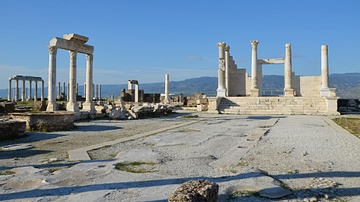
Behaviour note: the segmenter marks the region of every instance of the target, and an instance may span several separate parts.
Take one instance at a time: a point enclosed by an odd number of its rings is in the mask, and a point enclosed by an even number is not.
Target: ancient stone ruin
[[[230,54],[230,47],[224,42],[218,42],[219,55],[218,82],[217,97],[209,99],[209,110],[221,113],[244,114],[307,114],[330,115],[338,114],[337,109],[337,97],[335,93],[335,89],[329,87],[328,46],[323,44],[321,47],[321,76],[297,76],[292,70],[291,44],[285,44],[285,58],[275,59],[258,59],[257,52],[258,41],[251,41],[252,50],[251,67],[251,76],[249,76],[245,69],[238,69],[236,64],[233,58]],[[283,96],[264,97],[261,95],[262,77],[262,66],[267,64],[284,64],[284,87]]]
[[[218,194],[219,186],[215,183],[211,182],[207,180],[193,180],[186,182],[176,189],[174,193],[169,197],[168,201],[171,202],[216,202],[218,198]]]
[[[41,101],[44,101],[44,81],[41,77],[27,76],[17,75],[15,75],[9,78],[8,89],[8,101],[13,101],[17,102],[19,99],[19,80],[23,81],[22,82],[22,87],[21,100],[23,101],[32,99],[32,91],[31,93],[32,87],[32,85],[33,81],[35,85],[34,88],[34,101],[37,101],[38,97],[38,85],[37,87],[38,82],[41,82]],[[14,94],[12,97],[12,81],[15,81],[15,87]],[[28,88],[27,99],[26,97],[26,81],[28,81]]]

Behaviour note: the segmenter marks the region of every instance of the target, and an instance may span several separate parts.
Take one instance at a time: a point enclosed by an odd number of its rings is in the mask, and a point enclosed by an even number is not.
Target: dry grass
[[[337,118],[333,119],[333,121],[343,128],[356,136],[360,138],[360,118],[356,118],[340,117],[341,118]]]

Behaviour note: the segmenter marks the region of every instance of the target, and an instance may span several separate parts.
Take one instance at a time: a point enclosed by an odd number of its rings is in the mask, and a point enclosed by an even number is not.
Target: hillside
[[[175,95],[181,93],[187,96],[191,96],[198,92],[204,93],[208,96],[215,96],[217,87],[217,77],[202,77],[198,78],[194,78],[188,79],[181,81],[170,81],[170,93]],[[330,87],[337,88],[337,95],[342,98],[360,98],[360,73],[348,73],[344,74],[330,74]],[[277,89],[282,90],[284,85],[284,77],[276,75],[265,75],[263,78],[263,89]],[[111,97],[113,94],[116,98],[120,95],[121,89],[127,88],[127,84],[121,84],[117,85],[102,85],[102,97]],[[142,84],[140,81],[139,87],[145,91],[145,93],[164,93],[164,82],[154,83],[146,83]],[[0,89],[0,97],[7,98],[7,89]],[[79,86],[79,94],[83,94],[83,86]],[[47,96],[47,89],[45,89],[45,96]]]

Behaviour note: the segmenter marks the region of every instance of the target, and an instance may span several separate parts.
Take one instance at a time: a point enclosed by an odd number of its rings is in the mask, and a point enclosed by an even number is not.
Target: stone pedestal
[[[250,89],[250,97],[259,97],[260,95],[260,90],[258,89]]]
[[[284,89],[284,97],[294,97],[295,93],[294,89]]]

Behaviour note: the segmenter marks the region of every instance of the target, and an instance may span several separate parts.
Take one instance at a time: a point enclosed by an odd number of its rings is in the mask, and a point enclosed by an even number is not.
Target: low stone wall
[[[72,112],[42,112],[40,113],[11,113],[10,116],[15,120],[21,120],[26,121],[26,130],[35,131],[57,131],[73,129],[74,127],[74,113]]]
[[[25,131],[26,126],[26,122],[25,121],[21,121],[6,119],[0,119],[0,140],[9,139],[9,138],[13,138],[24,133]]]

